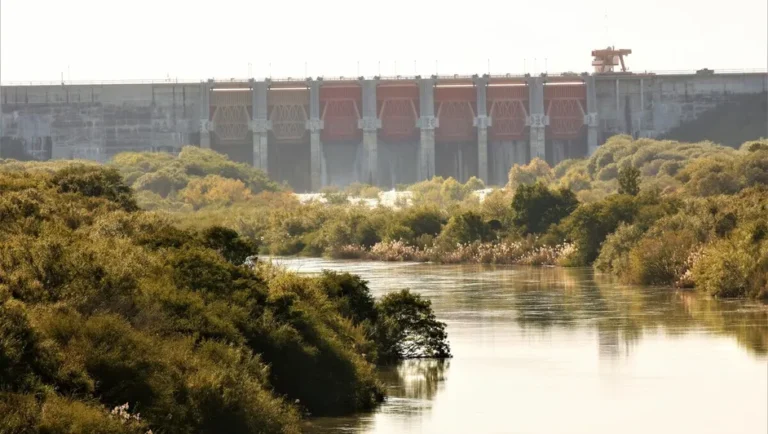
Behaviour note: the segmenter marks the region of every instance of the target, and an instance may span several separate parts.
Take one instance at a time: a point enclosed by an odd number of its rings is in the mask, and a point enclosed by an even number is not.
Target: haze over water
[[[309,432],[412,433],[761,433],[768,432],[768,308],[746,301],[724,302],[666,288],[627,287],[585,269],[494,267],[340,261],[313,259],[275,259],[293,270],[311,273],[326,269],[349,271],[366,278],[375,296],[407,286],[432,300],[438,318],[446,322],[454,358],[443,362],[428,360],[407,361],[396,367],[383,370],[382,379],[388,386],[390,398],[373,413],[314,420]]]

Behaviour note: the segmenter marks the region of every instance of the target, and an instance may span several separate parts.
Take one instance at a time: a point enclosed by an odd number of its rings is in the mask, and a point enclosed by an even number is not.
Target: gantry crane
[[[619,71],[614,71],[614,67],[620,65],[622,74],[628,72],[625,64],[624,57],[632,53],[632,50],[628,49],[617,49],[611,46],[604,49],[592,50],[593,61],[592,64],[595,68],[594,73],[613,73]]]

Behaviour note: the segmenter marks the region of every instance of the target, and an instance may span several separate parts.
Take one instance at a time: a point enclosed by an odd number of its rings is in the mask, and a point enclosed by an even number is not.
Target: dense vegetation
[[[567,160],[552,168],[540,159],[512,167],[506,187],[489,190],[475,177],[465,184],[439,177],[399,189],[398,198],[385,203],[384,197],[395,192],[381,193],[374,187],[357,184],[343,190],[327,188],[319,201],[301,202],[294,194],[267,181],[260,172],[234,164],[208,151],[187,147],[178,158],[162,156],[163,167],[182,167],[179,184],[139,182],[154,177],[153,154],[130,154],[119,156],[113,163],[135,188],[141,207],[167,211],[184,227],[226,226],[258,244],[261,253],[277,255],[301,255],[399,260],[588,266],[613,274],[630,283],[694,287],[721,297],[767,297],[768,250],[766,212],[768,201],[768,141],[746,142],[739,150],[707,142],[687,143],[615,136],[588,159]],[[366,203],[349,198],[355,196],[368,198]]]
[[[315,277],[302,277],[254,260],[258,247],[256,240],[220,226],[181,229],[165,216],[140,210],[133,192],[115,169],[77,163],[23,163],[4,161],[0,166],[0,433],[284,433],[299,432],[301,416],[338,414],[369,408],[382,399],[382,389],[375,375],[375,363],[409,357],[448,357],[444,323],[436,321],[429,302],[406,290],[392,293],[374,302],[364,281],[352,275],[327,272]],[[261,174],[195,149],[186,149],[179,157],[132,155],[117,158],[130,173],[131,184],[142,186],[139,199],[151,189],[171,195],[198,198],[196,182],[209,183],[213,171],[226,180],[237,179],[251,193],[278,189]],[[161,176],[176,183],[169,191]]]

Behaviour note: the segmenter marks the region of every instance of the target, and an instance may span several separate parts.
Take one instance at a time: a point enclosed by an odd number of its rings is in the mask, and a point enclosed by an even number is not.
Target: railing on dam
[[[305,83],[309,78],[279,77],[264,77],[256,79],[248,78],[232,78],[216,77],[212,79],[189,79],[175,78],[153,79],[92,80],[36,81],[5,81],[0,84],[4,86],[83,86],[106,85],[155,84],[200,84],[210,81],[217,83],[246,83],[252,80],[259,81]],[[670,70],[648,71],[632,71],[628,73],[613,73],[593,74],[599,76],[614,76],[618,77],[649,76],[718,75],[767,74],[768,69],[714,69],[702,74],[702,70]],[[421,77],[409,75],[392,76],[350,77],[343,76],[331,77],[316,77],[326,82],[357,81],[361,79],[376,79],[384,81],[411,81]],[[493,79],[522,79],[533,76],[530,74],[506,73],[504,74],[483,74],[483,76]],[[454,74],[456,75],[436,75],[424,78],[431,78],[448,81],[453,80],[469,80],[480,75]],[[585,72],[546,72],[538,75],[550,77],[579,77],[590,74]]]

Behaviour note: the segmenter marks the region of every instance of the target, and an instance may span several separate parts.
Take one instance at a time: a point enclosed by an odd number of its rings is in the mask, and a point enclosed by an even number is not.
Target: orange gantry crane
[[[594,73],[613,73],[619,71],[614,71],[615,66],[621,66],[621,72],[625,73],[628,72],[627,68],[625,64],[624,57],[632,53],[632,50],[628,49],[616,49],[612,46],[605,49],[592,50],[593,61],[592,64],[595,68]]]

